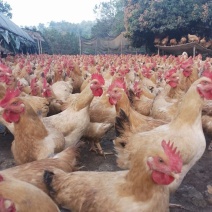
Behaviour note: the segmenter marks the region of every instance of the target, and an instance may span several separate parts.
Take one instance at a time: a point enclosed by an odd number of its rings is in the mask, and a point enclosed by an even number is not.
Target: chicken
[[[94,74],[92,75],[92,79],[90,82],[86,87],[72,102],[68,104],[67,108],[60,113],[58,114],[43,118],[44,120],[52,125],[64,135],[65,139],[65,147],[76,144],[78,142],[85,132],[90,122],[89,109],[91,103],[95,95],[96,96],[101,96],[103,92],[102,86],[104,85],[104,78],[99,74]]]
[[[185,44],[187,42],[187,38],[185,37],[181,37],[180,42],[179,40],[178,44]]]
[[[112,123],[102,122],[90,122],[87,129],[83,135],[83,140],[87,141],[92,144],[91,145],[90,152],[91,150],[104,156],[112,153],[105,153],[102,148],[100,142],[104,135],[113,127]],[[114,121],[115,123],[115,119],[114,117]]]
[[[18,90],[7,90],[5,96],[0,102],[0,106],[4,108],[3,117],[7,122],[14,122],[14,140],[11,147],[14,158],[17,164],[21,164],[49,157],[52,154],[59,152],[63,150],[65,145],[65,140],[63,134],[55,129],[50,124],[39,118],[39,117],[27,101],[18,96],[21,92]]]
[[[61,86],[61,91],[59,91],[58,95],[55,95],[54,91],[53,91],[52,87],[47,81],[44,77],[43,79],[42,89],[41,95],[48,100],[49,104],[49,111],[47,115],[48,116],[49,116],[60,113],[61,111],[61,105],[64,100],[64,98],[63,97],[67,95],[67,92],[69,95],[69,92],[63,90],[63,86]],[[58,82],[60,86],[61,84],[59,82],[64,82],[62,81],[58,81],[57,84]],[[58,92],[59,89],[55,89],[58,90],[55,92]]]
[[[72,93],[73,89],[72,85],[67,81],[68,82],[62,81],[58,81],[54,83],[51,86],[52,90],[54,93],[56,97],[56,99],[64,101],[66,101],[66,100],[69,96]]]
[[[201,40],[200,38],[199,44],[200,42],[200,45],[205,46],[206,42],[206,40],[204,36]]]
[[[125,83],[121,80],[117,79],[119,80],[116,80],[109,86],[108,91],[109,98],[109,102],[116,107],[116,111],[117,117],[119,114],[121,109],[126,113],[129,118],[130,123],[134,132],[150,130],[156,127],[166,123],[165,121],[153,119],[152,117],[145,116],[136,111],[131,107],[129,99],[126,93],[126,88],[127,90]]]
[[[175,117],[178,107],[178,105],[181,99],[185,92],[181,90],[180,86],[179,85],[179,75],[176,68],[172,68],[166,72],[164,77],[165,79],[166,84],[157,94],[153,102],[150,114],[153,118],[158,119],[165,120],[163,121],[169,122]]]
[[[203,46],[206,48],[207,48],[211,49],[212,45],[212,40],[210,40],[206,42]]]
[[[189,59],[184,60],[180,63],[180,67],[182,70],[182,74],[180,79],[180,83],[179,83],[181,90],[185,91],[186,92],[194,81],[196,81],[199,77],[199,70],[198,66],[194,63],[194,59],[191,57],[187,58]]]
[[[0,83],[0,100],[3,98],[6,92],[6,88],[3,86],[4,85]]]
[[[21,98],[26,100],[31,106],[34,110],[39,116],[46,117],[49,111],[49,102],[46,98],[37,96],[24,95],[26,96],[21,96]],[[10,132],[10,133],[14,134],[14,124],[12,123],[7,122],[2,116],[4,109],[2,108],[0,108],[0,123],[3,123],[7,128]],[[5,96],[5,91],[4,94]]]
[[[154,41],[154,45],[159,45],[160,43],[160,38],[159,37],[155,37]]]
[[[49,101],[44,97],[34,96],[26,95],[22,97],[21,98],[26,100],[31,106],[37,114],[43,117],[46,117],[49,112]]]
[[[200,38],[195,35],[188,34],[188,42],[195,42],[199,43]]]
[[[46,193],[48,193],[45,185],[44,185],[42,176],[45,169],[49,169],[53,170],[56,168],[63,170],[65,172],[71,172],[77,170],[77,158],[79,155],[79,147],[83,144],[80,142],[75,146],[71,146],[67,148],[61,152],[56,154],[52,157],[47,158],[16,166],[6,169],[0,171],[0,175],[2,174],[8,176],[16,178],[16,179],[30,183],[42,190]]]
[[[150,111],[152,107],[153,102],[155,97],[155,95],[149,91],[150,90],[145,87],[147,86],[142,85],[140,82],[136,81],[135,81],[132,89],[130,90],[129,91],[129,98],[131,102],[132,106],[135,110],[141,114],[146,115],[144,116],[148,116],[150,115]]]
[[[43,211],[48,212],[58,212],[60,211],[58,207],[48,195],[41,190],[34,186],[26,182],[21,181],[14,178],[9,177],[6,175],[2,175],[1,173],[0,178],[0,211],[3,212],[13,212],[17,211],[24,212],[30,211],[31,212],[39,212]]]
[[[180,155],[176,150],[171,143],[162,140],[160,148],[148,148],[145,144],[138,149],[137,150],[133,157],[130,169],[126,171],[106,172],[79,171],[71,173],[66,173],[60,170],[56,170],[53,172],[46,170],[44,174],[44,180],[47,186],[50,195],[55,201],[59,205],[72,211],[103,212],[116,211],[148,212],[151,211],[168,211],[169,201],[169,193],[167,185],[171,183],[174,179],[181,172],[182,162]]]
[[[70,76],[73,80],[73,93],[77,93],[80,92],[80,88],[84,80],[81,72],[80,69],[79,65],[76,63],[73,64],[73,69],[70,73]]]
[[[101,155],[109,154],[104,152],[102,148],[100,143],[103,136],[113,127],[115,123],[115,119],[116,115],[115,106],[109,103],[109,99],[107,95],[107,90],[108,89],[104,88],[104,91],[101,97],[95,97],[92,101],[89,109],[90,121],[89,125],[86,131],[83,136],[83,138],[91,143],[91,149],[89,150],[93,150]]]
[[[172,40],[171,38],[169,42],[171,46],[177,45],[177,41],[174,37]]]
[[[175,191],[179,186],[187,173],[199,159],[200,159],[204,152],[206,147],[206,142],[205,137],[203,133],[202,126],[201,113],[204,101],[204,99],[212,99],[212,77],[211,73],[206,74],[202,77],[194,82],[185,95],[184,95],[179,107],[176,117],[169,123],[158,127],[146,132],[136,133],[136,134],[131,132],[129,122],[126,115],[119,117],[116,123],[116,129],[118,137],[114,141],[115,148],[118,156],[117,161],[119,167],[124,168],[129,168],[131,165],[130,158],[132,158],[134,153],[141,145],[145,144],[151,147],[159,147],[162,139],[167,140],[171,140],[181,153],[182,158],[183,162],[183,167],[179,179],[175,180],[169,187],[171,192]]]
[[[169,40],[169,36],[167,36],[161,40],[161,44],[162,46],[166,46]]]

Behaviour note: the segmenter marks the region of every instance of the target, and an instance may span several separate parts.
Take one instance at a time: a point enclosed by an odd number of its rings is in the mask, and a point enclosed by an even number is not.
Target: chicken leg
[[[107,158],[104,156],[108,155],[112,155],[115,153],[111,152],[104,152],[101,146],[99,141],[93,141],[95,140],[91,141],[91,149],[90,147],[89,151],[93,151],[96,152],[96,153],[101,155],[105,157],[103,158]]]

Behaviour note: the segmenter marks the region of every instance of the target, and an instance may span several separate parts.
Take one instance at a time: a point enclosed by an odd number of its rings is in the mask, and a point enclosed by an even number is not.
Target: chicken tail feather
[[[53,190],[52,184],[53,178],[55,174],[53,172],[46,170],[44,172],[43,179],[46,186],[49,192],[50,195],[51,193],[51,195],[55,193],[54,188]]]
[[[116,117],[115,124],[115,129],[116,137],[122,136],[124,133],[124,132],[128,130],[129,132],[130,128],[130,122],[128,117],[125,112],[121,109],[119,113],[119,116]]]

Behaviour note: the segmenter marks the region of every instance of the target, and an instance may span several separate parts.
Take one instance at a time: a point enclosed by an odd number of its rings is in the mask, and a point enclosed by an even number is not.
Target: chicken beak
[[[180,177],[180,173],[171,172],[170,175],[171,176],[175,178],[177,181]]]

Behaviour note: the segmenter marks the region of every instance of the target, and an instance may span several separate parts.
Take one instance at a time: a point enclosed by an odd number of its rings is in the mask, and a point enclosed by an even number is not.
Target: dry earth
[[[184,179],[181,185],[174,195],[172,195],[170,201],[172,203],[179,204],[183,207],[179,208],[171,208],[170,212],[182,212],[186,211],[199,212],[212,212],[212,186],[212,167],[212,151],[209,151],[206,149],[205,153],[195,166],[192,168]],[[93,152],[89,152],[89,146],[85,145],[81,151],[81,158],[79,162],[82,167],[83,165],[83,170],[104,171],[115,171],[120,169],[116,165],[116,159],[115,155],[107,155],[106,158],[100,156]],[[0,135],[0,170],[10,167],[14,166],[14,161],[10,149],[13,138],[12,134],[7,134],[6,136]],[[113,152],[113,146],[112,141],[114,137],[114,131],[113,129],[106,134],[106,135],[102,140],[102,146],[105,152]],[[206,137],[208,146],[210,140]]]

